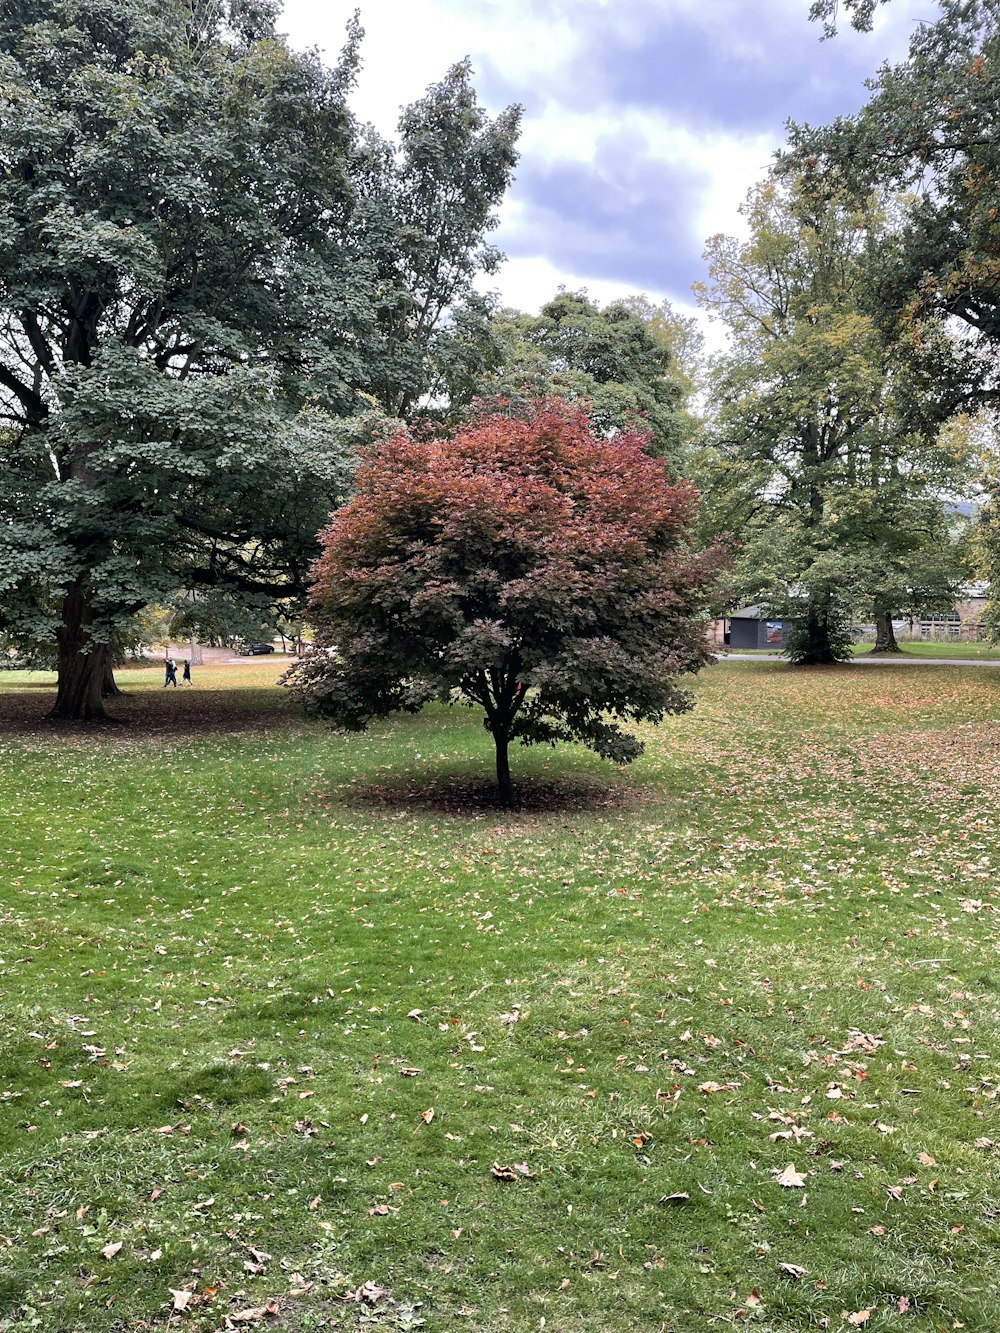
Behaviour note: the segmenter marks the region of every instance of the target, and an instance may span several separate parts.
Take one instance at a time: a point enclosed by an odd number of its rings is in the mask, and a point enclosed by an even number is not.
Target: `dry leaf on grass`
[[[775,1177],[778,1184],[784,1188],[802,1188],[806,1183],[806,1178],[796,1170],[793,1164],[789,1163],[780,1173],[777,1168],[772,1169],[772,1173]]]
[[[258,1322],[268,1318],[274,1318],[279,1314],[278,1301],[272,1300],[263,1306],[250,1308],[228,1314],[224,1321],[224,1327],[231,1328]]]
[[[796,1264],[785,1262],[779,1262],[777,1266],[780,1274],[784,1276],[798,1280],[805,1276],[808,1270],[802,1266]]]

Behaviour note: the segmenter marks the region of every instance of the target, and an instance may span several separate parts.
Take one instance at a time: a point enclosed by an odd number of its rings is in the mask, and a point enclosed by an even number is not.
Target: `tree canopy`
[[[501,311],[493,321],[494,369],[475,386],[479,395],[523,403],[539,396],[554,395],[587,404],[593,426],[602,431],[637,428],[647,431],[654,451],[677,460],[692,427],[684,412],[685,398],[691,392],[693,363],[697,355],[697,335],[689,322],[676,315],[666,302],[658,308],[643,297],[627,298],[601,307],[584,292],[559,291],[535,317],[511,310]]]
[[[943,423],[957,405],[967,412],[995,413],[1000,391],[997,353],[1000,337],[1000,11],[992,0],[940,0],[936,18],[915,24],[905,62],[883,65],[871,86],[871,97],[855,116],[839,118],[830,127],[791,126],[789,150],[781,157],[781,169],[801,174],[815,200],[848,193],[856,202],[872,195],[899,200],[897,223],[871,279],[882,323],[895,323],[901,346],[913,366],[925,366],[938,387],[924,392],[922,409]],[[991,467],[980,477],[989,499],[979,537],[983,573],[1000,568],[1000,544],[994,516],[1000,504],[996,471]],[[927,320],[948,328],[955,353],[947,367],[927,368]],[[831,33],[836,21],[836,0],[817,0],[812,9]],[[874,0],[855,0],[852,19],[856,27],[871,27]],[[993,595],[993,619],[997,623],[997,598]]]
[[[347,729],[363,729],[371,718],[419,708],[434,699],[480,706],[495,744],[500,797],[512,801],[508,745],[578,740],[606,758],[625,763],[642,753],[639,741],[621,728],[624,721],[656,721],[691,707],[676,679],[709,660],[704,621],[720,557],[718,550],[696,551],[690,541],[696,494],[689,485],[669,482],[664,462],[648,455],[648,438],[625,430],[608,439],[597,436],[582,409],[550,400],[528,405],[524,415],[486,414],[443,439],[417,443],[402,433],[367,453],[356,477],[356,491],[326,528],[310,600],[318,650],[283,678],[309,705]]]
[[[448,342],[450,309],[472,301],[472,276],[496,260],[484,238],[513,169],[516,108],[490,123],[476,103],[468,65],[460,65],[403,116],[398,147],[357,126],[346,102],[359,58],[360,29],[353,24],[337,65],[292,52],[274,30],[276,6],[265,0],[19,0],[0,32],[0,464],[0,628],[11,635],[59,640],[58,716],[100,715],[112,636],[142,606],[184,586],[277,599],[302,592],[320,524],[347,484],[356,431],[338,424],[374,407],[401,412],[434,382],[436,348]]]
[[[962,570],[950,537],[943,496],[960,482],[962,458],[938,438],[936,422],[923,422],[919,408],[926,387],[864,304],[886,224],[877,210],[855,210],[845,201],[827,201],[817,212],[789,181],[771,180],[752,193],[744,210],[751,228],[748,241],[716,236],[709,244],[710,280],[700,299],[730,330],[733,350],[717,362],[712,388],[717,410],[705,483],[720,525],[736,528],[742,543],[735,582],[744,595],[795,621],[798,627],[789,650],[797,661],[834,661],[848,653],[847,625],[857,613],[890,624],[891,615],[905,609],[933,610],[949,605]],[[946,359],[949,349],[940,328],[930,327],[923,336],[944,341],[937,354]]]
[[[887,302],[918,318],[930,312],[960,318],[968,330],[967,356],[981,355],[978,394],[994,398],[1000,390],[995,371],[996,344],[1000,334],[1000,10],[990,0],[941,0],[938,18],[915,25],[906,62],[883,65],[873,83],[871,97],[855,116],[839,118],[826,128],[792,124],[784,166],[802,176],[814,195],[849,192],[858,203],[875,192],[884,198],[907,195],[880,286]]]

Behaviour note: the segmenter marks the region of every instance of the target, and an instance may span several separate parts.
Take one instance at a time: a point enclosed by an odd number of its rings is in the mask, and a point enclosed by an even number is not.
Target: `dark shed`
[[[768,619],[760,606],[750,606],[733,613],[730,618],[730,631],[729,646],[732,651],[743,649],[770,649],[777,652],[783,649],[786,645],[789,626],[789,621]]]

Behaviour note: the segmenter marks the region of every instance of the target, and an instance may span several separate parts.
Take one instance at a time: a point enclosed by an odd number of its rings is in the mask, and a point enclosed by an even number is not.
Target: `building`
[[[989,585],[983,581],[967,585],[959,591],[953,610],[947,614],[923,617],[918,621],[919,637],[933,640],[943,640],[948,639],[966,641],[988,637],[988,627],[985,622],[989,589]]]
[[[779,653],[786,646],[790,625],[790,621],[768,618],[761,606],[753,605],[733,612],[727,621],[728,626],[727,645],[731,651],[751,649],[768,649]]]

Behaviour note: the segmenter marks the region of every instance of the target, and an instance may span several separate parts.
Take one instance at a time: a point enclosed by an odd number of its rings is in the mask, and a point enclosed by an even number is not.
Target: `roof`
[[[752,605],[742,609],[733,611],[729,613],[729,619],[773,620],[776,618],[768,614],[763,608],[758,605]]]

